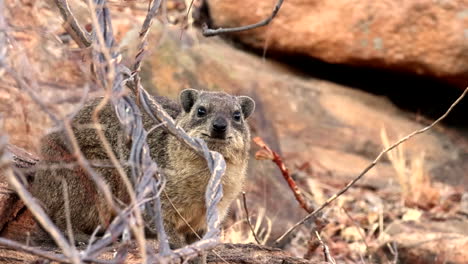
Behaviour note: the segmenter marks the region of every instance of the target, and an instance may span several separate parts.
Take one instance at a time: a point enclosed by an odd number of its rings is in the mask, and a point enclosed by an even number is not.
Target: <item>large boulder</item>
[[[384,0],[380,1],[352,1],[348,0],[326,1],[313,1],[291,0],[284,2],[278,15],[269,26],[236,34],[239,41],[258,49],[268,48],[268,52],[290,55],[305,55],[331,63],[373,67],[433,76],[451,81],[462,86],[468,84],[468,0],[434,1],[429,0],[405,1]],[[269,16],[277,0],[249,0],[233,1],[207,0],[212,21],[216,27],[233,27],[255,23]]]

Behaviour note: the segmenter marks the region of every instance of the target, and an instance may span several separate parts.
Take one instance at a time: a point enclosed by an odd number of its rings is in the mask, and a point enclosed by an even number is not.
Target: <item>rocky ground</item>
[[[205,38],[194,27],[171,26],[154,23],[149,42],[151,47],[142,69],[143,85],[153,93],[175,98],[180,90],[187,88],[224,91],[252,96],[258,104],[251,123],[254,136],[260,137],[279,154],[308,200],[320,204],[360,173],[386,147],[399,138],[431,123],[435,117],[401,109],[394,103],[407,94],[395,95],[391,98],[372,92],[373,86],[364,90],[338,84],[340,76],[335,76],[336,82],[312,77],[302,65],[262,58],[262,52],[252,52],[251,48],[288,56],[309,56],[329,62],[388,69],[426,75],[460,85],[467,71],[462,61],[465,47],[453,37],[467,21],[461,8],[447,3],[429,7],[421,1],[418,6],[407,3],[396,11],[394,4],[351,4],[341,0],[332,5],[320,2],[311,5],[300,1],[288,1],[271,27],[234,36],[242,44],[217,37]],[[326,209],[324,217],[328,222],[321,234],[333,257],[340,263],[385,263],[397,260],[401,263],[468,263],[468,137],[462,120],[448,124],[443,124],[410,140],[387,156],[359,182]],[[89,84],[89,71],[85,58],[61,27],[60,19],[49,2],[6,1],[7,19],[14,52],[7,55],[14,69],[25,77],[37,93],[57,112],[70,112],[78,102],[83,91],[90,87],[90,96],[100,93]],[[273,244],[274,240],[307,213],[299,207],[276,165],[269,161],[254,159],[259,147],[253,145],[246,194],[251,217],[262,244],[281,247],[296,257],[321,260],[323,256],[309,225],[304,225],[280,244]],[[4,132],[9,135],[11,143],[37,154],[38,139],[51,127],[51,122],[23,89],[19,89],[7,74],[0,72],[3,81],[0,85],[0,109]],[[115,30],[124,52],[123,61],[131,64],[140,23],[144,16],[145,6],[111,2]],[[268,13],[275,1],[260,1],[254,12],[236,12],[242,4],[254,7],[254,3],[209,1],[208,5],[215,25],[230,26],[257,21]],[[255,241],[245,221],[240,199],[233,207],[230,219],[225,223],[223,240],[230,243],[249,243]],[[1,235],[12,237],[18,223],[29,223],[27,218],[0,221]],[[171,1],[169,16],[171,22],[183,18],[177,8],[184,9],[181,2]],[[425,18],[411,24],[408,14],[418,14]],[[447,109],[451,102],[441,97],[438,109]],[[88,23],[85,11],[76,10],[83,24]],[[413,107],[425,99],[423,94],[414,98]],[[11,193],[0,193],[0,201],[11,198]],[[0,210],[11,214],[10,208],[0,202]],[[374,91],[379,91],[380,83],[376,80]],[[353,9],[353,16],[343,15]],[[412,24],[414,29],[399,26]],[[374,10],[375,16],[369,16],[369,10]],[[403,80],[401,86],[411,89]],[[448,41],[434,41],[428,44],[434,38]],[[80,2],[71,2],[79,8]],[[460,20],[447,19],[453,16]],[[251,45],[248,52],[245,45]]]

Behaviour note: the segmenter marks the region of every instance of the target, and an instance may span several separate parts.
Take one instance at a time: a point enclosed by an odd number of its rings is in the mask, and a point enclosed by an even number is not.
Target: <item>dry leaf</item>
[[[342,230],[341,235],[343,238],[345,240],[350,242],[355,241],[360,241],[363,239],[363,235],[361,234],[365,234],[363,229],[359,227],[353,226],[349,227],[348,227]]]
[[[422,214],[422,211],[415,209],[409,208],[403,216],[402,219],[404,221],[417,221],[421,218]]]

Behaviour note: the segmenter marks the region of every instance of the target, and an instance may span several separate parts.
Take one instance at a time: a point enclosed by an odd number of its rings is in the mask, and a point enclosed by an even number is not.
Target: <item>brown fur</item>
[[[226,172],[222,180],[224,195],[218,207],[222,219],[226,214],[229,206],[241,190],[246,174],[250,136],[249,129],[245,120],[254,110],[253,100],[245,96],[237,97],[219,92],[200,92],[193,90],[184,90],[180,97],[180,105],[163,97],[155,98],[184,130],[191,136],[205,139],[210,149],[220,152],[225,158],[227,166]],[[73,231],[80,237],[91,234],[98,225],[105,228],[115,215],[98,192],[93,182],[81,167],[53,168],[49,165],[76,161],[69,141],[64,131],[60,130],[46,135],[42,141],[42,159],[32,187],[32,193],[42,204],[52,219],[62,230],[66,230],[66,221],[63,198],[62,185],[63,180],[67,181],[70,200],[70,212]],[[180,213],[199,234],[203,235],[206,226],[204,193],[210,176],[206,161],[161,128],[157,128],[148,135],[147,141],[153,158],[163,170],[167,180],[165,190],[170,201],[162,194],[163,216],[171,247],[177,248],[194,241],[194,234],[174,209],[172,203]],[[90,126],[92,122],[92,113],[102,99],[95,99],[86,104],[73,119],[73,130],[84,157],[92,162],[109,163],[109,159],[94,128]],[[99,115],[100,122],[104,127],[104,133],[114,152],[122,162],[122,166],[129,172],[129,168],[124,161],[128,159],[130,145],[126,139],[113,109],[108,104]],[[110,187],[115,198],[125,204],[129,201],[125,187],[115,169],[111,167],[93,166],[94,170],[102,176]],[[216,118],[225,120],[227,126],[222,138],[213,138],[213,125]],[[144,128],[148,131],[157,124],[147,114],[143,113]],[[207,112],[205,116],[199,117],[197,110],[203,106]],[[233,115],[237,111],[242,113],[242,118],[236,121]]]

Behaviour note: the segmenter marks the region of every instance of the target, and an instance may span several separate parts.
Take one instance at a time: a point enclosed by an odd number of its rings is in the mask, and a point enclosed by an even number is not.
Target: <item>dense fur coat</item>
[[[250,133],[246,120],[255,108],[254,100],[245,96],[234,96],[220,92],[207,92],[188,89],[180,93],[180,104],[163,97],[155,98],[175,120],[177,125],[182,127],[190,136],[204,139],[210,149],[220,152],[224,156],[227,166],[222,182],[224,195],[218,206],[221,218],[225,216],[229,206],[241,190],[245,179],[250,143]],[[62,230],[66,230],[66,222],[63,189],[63,180],[67,183],[70,200],[70,211],[72,227],[77,239],[85,238],[93,232],[98,225],[105,228],[116,215],[108,206],[85,171],[78,165],[69,140],[64,131],[60,130],[48,134],[42,140],[41,154],[42,160],[31,189],[32,193],[40,202],[51,218]],[[204,195],[210,175],[206,161],[161,128],[156,128],[148,135],[147,142],[150,148],[151,156],[163,170],[167,180],[165,190],[167,195],[162,195],[163,218],[172,248],[177,248],[192,242],[196,237],[173,207],[178,211],[201,236],[206,228]],[[125,187],[116,171],[112,166],[93,125],[92,114],[102,99],[98,98],[87,103],[74,118],[72,125],[77,142],[85,158],[90,161],[94,170],[101,175],[110,187],[115,198],[125,205],[129,200]],[[128,172],[130,167],[124,162],[128,159],[130,143],[127,142],[113,108],[108,104],[100,113],[99,118],[106,137],[113,151]],[[145,113],[142,114],[145,130],[150,131],[157,123]]]

